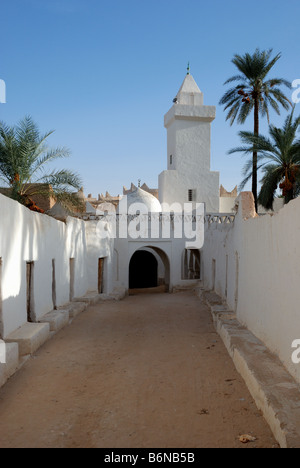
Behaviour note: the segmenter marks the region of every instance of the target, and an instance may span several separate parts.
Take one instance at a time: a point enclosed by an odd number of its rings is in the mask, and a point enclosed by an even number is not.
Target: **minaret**
[[[161,173],[159,177],[159,196],[160,202],[169,204],[178,203],[183,204],[189,202],[205,203],[207,212],[219,213],[219,173],[210,171],[211,149],[211,123],[215,118],[216,110],[214,106],[203,106],[203,95],[191,74],[188,65],[188,72],[177,95],[173,101],[173,105],[164,118],[164,124],[167,131],[167,142],[168,170]]]

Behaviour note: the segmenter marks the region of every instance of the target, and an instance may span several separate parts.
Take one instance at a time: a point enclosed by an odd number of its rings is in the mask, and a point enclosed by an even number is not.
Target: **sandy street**
[[[120,302],[105,302],[89,308],[43,346],[0,391],[0,447],[107,448],[175,448],[234,447],[239,448],[278,447],[268,426],[255,405],[244,383],[235,368],[221,340],[214,329],[208,308],[191,292],[179,292],[175,294],[140,294],[131,296]],[[238,440],[241,434],[249,434],[255,437],[256,441],[244,445]]]

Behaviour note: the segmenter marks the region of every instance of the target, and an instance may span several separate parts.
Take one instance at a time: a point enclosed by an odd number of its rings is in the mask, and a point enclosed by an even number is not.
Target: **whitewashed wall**
[[[228,304],[231,309],[236,311],[238,320],[255,334],[273,352],[277,354],[286,367],[296,380],[300,383],[300,365],[293,364],[291,359],[292,351],[291,344],[296,339],[300,339],[300,245],[299,241],[300,225],[300,198],[291,202],[274,215],[266,215],[255,218],[252,194],[247,192],[239,196],[239,208],[234,224],[223,224],[213,223],[206,226],[204,247],[202,257],[203,275],[204,285],[208,290],[213,288]]]
[[[87,264],[89,289],[96,291],[98,288],[98,262],[100,258],[104,258],[103,293],[108,294],[112,292],[114,288],[113,279],[113,266],[114,244],[113,232],[110,223],[105,222],[101,222],[101,228],[104,224],[104,229],[99,229],[99,225],[98,221],[90,221],[86,223],[86,234],[87,254],[86,258]]]
[[[26,262],[34,262],[33,286],[34,312],[37,320],[45,314],[53,309],[52,290],[52,260],[55,259],[56,291],[56,305],[60,306],[70,301],[70,259],[74,258],[75,265],[74,284],[74,297],[79,297],[83,295],[89,290],[96,290],[97,280],[97,257],[106,257],[109,253],[109,249],[102,239],[89,237],[90,244],[87,248],[86,229],[90,235],[91,226],[83,221],[73,218],[68,218],[66,223],[58,221],[46,215],[32,212],[18,203],[0,194],[0,257],[2,266],[0,272],[1,297],[0,318],[1,333],[4,338],[27,321],[26,289]]]

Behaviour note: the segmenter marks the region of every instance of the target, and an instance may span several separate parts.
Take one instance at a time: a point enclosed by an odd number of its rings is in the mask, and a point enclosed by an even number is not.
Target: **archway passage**
[[[158,263],[154,255],[147,251],[141,250],[136,251],[131,259],[129,267],[129,288],[134,289],[153,288],[158,286]]]

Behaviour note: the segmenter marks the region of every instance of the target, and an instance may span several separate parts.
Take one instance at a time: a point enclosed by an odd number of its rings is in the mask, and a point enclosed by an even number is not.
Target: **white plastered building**
[[[74,316],[78,304],[85,305],[92,292],[114,298],[114,291],[127,292],[130,287],[131,268],[133,280],[148,272],[155,275],[154,284],[164,285],[167,291],[203,280],[204,288],[215,290],[236,314],[238,320],[258,337],[273,353],[277,354],[292,376],[300,383],[300,368],[291,361],[291,345],[299,328],[299,261],[300,198],[291,202],[276,214],[256,215],[252,193],[240,194],[237,200],[237,215],[223,216],[219,211],[219,173],[210,171],[210,126],[215,117],[215,107],[203,105],[203,95],[189,73],[185,78],[173,105],[165,117],[168,140],[168,169],[159,175],[159,199],[140,188],[128,195],[127,211],[117,215],[125,217],[125,224],[135,222],[138,216],[131,211],[132,204],[144,205],[148,210],[148,220],[143,226],[147,234],[141,238],[114,236],[113,225],[109,218],[109,206],[101,206],[99,216],[88,203],[84,219],[69,218],[58,205],[52,210],[52,217],[30,211],[18,203],[0,194],[0,336],[7,344],[7,363],[0,366],[0,387],[20,365],[19,358],[36,351],[37,347]],[[179,214],[173,212],[173,218],[164,217],[163,204],[186,203],[191,197],[194,202],[205,203],[206,215],[204,249],[188,247],[186,236],[175,236],[174,221]],[[159,231],[151,231],[151,217],[158,221]],[[228,212],[235,197],[222,203]],[[166,225],[170,227],[170,236],[161,235]],[[102,226],[103,237],[99,236],[99,220]],[[152,257],[151,267],[147,260]]]
[[[211,124],[215,118],[216,110],[214,106],[207,106],[203,104],[203,95],[192,76],[188,72],[171,108],[164,117],[164,124],[167,131],[167,169],[159,175],[159,199],[162,204],[166,203],[170,204],[179,203],[183,206],[184,203],[192,202],[205,203],[206,212],[219,213],[219,173],[210,170],[211,154]]]
[[[117,235],[114,243],[113,262],[113,287],[128,291],[134,282],[132,279],[135,269],[139,271],[138,280],[150,269],[151,258],[147,254],[152,253],[157,262],[158,279],[166,285],[166,290],[171,291],[174,287],[197,281],[201,278],[201,257],[199,248],[193,247],[187,247],[187,239],[184,224],[193,214],[184,212],[185,204],[195,209],[198,204],[205,208],[202,212],[219,213],[220,200],[219,173],[210,170],[211,150],[211,124],[215,118],[216,110],[214,106],[203,106],[203,95],[192,76],[189,72],[185,77],[172,106],[165,116],[164,123],[167,133],[167,150],[168,154],[167,169],[159,175],[159,200],[152,194],[139,187],[128,193],[120,204],[126,203],[125,209],[120,208],[117,218]],[[134,216],[140,205],[142,219],[144,207],[149,215],[149,222],[141,223],[141,236],[137,238],[119,235],[118,230],[124,216],[128,225],[135,222]],[[151,222],[158,222],[158,231],[153,235]],[[169,236],[164,235],[164,229],[169,224],[170,230]],[[183,234],[179,237],[176,232],[177,227]],[[173,217],[171,221],[168,215],[168,211]]]

